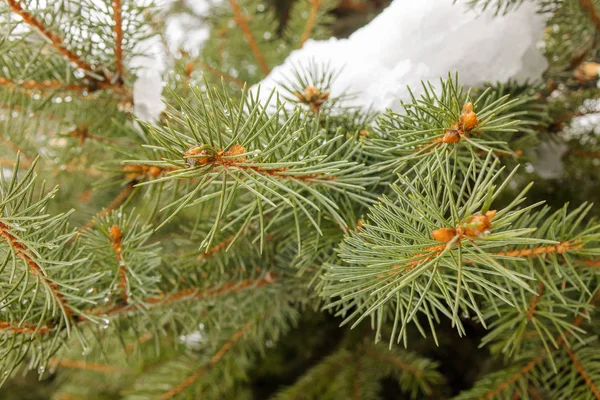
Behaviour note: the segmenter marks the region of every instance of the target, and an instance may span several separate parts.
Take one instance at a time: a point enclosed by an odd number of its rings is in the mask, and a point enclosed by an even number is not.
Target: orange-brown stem
[[[121,5],[121,0],[113,0],[113,11],[115,24],[114,28],[115,38],[115,68],[120,77],[124,76],[123,61],[123,52],[122,48],[123,36],[122,22]]]
[[[36,90],[42,91],[45,90],[55,90],[74,91],[78,92],[89,91],[90,89],[87,85],[75,84],[65,84],[64,82],[55,80],[47,80],[39,82],[33,80],[29,80],[18,82],[14,82],[0,76],[0,86],[4,86],[13,89]]]
[[[245,86],[244,82],[232,76],[227,74],[220,70],[200,61],[196,61],[200,66],[202,68],[206,70],[212,74],[218,77],[222,77],[225,81],[233,83],[241,88]]]
[[[50,328],[44,325],[39,327],[25,323],[18,325],[14,323],[10,322],[0,321],[0,331],[6,331],[12,333],[17,333],[21,334],[34,333],[37,331],[37,333],[42,335],[46,334],[50,332]]]
[[[366,353],[382,361],[385,361],[395,365],[396,366],[405,371],[416,377],[422,377],[422,371],[414,368],[408,364],[405,363],[401,360],[391,355],[386,354],[382,354],[374,350],[369,348]]]
[[[99,212],[96,216],[83,226],[79,230],[79,232],[83,232],[89,229],[93,226],[96,219],[102,218],[110,212],[120,206],[130,195],[133,192],[135,183],[131,182],[124,187],[124,188],[111,202],[108,206]]]
[[[563,254],[569,251],[579,250],[584,246],[582,243],[571,241],[567,241],[554,245],[540,246],[532,248],[520,249],[504,252],[499,252],[494,254],[498,256],[521,257],[531,257],[541,255],[546,255],[555,253],[559,254]]]
[[[248,23],[248,19],[242,14],[242,11],[237,1],[238,0],[228,0],[233,10],[235,16],[235,20],[238,25],[241,29],[246,39],[249,44],[254,55],[264,75],[268,75],[270,73],[270,69],[261,51]]]
[[[48,39],[51,44],[62,56],[85,71],[93,71],[94,69],[90,64],[82,59],[75,53],[67,48],[62,38],[57,34],[48,29],[43,23],[32,14],[26,10],[24,10],[19,0],[6,0],[12,11],[20,16],[25,23],[36,28],[40,33],[42,35]]]
[[[563,343],[563,346],[567,352],[568,355],[579,374],[583,379],[592,392],[596,398],[600,400],[600,391],[591,379],[587,373],[585,369],[581,363],[570,349],[570,348]]]
[[[527,313],[528,319],[530,322],[534,317],[534,315],[537,304],[544,290],[544,284],[540,280],[539,284],[538,291],[531,303]]]
[[[519,371],[514,374],[495,388],[488,392],[482,399],[487,400],[491,399],[508,387],[522,376],[526,374],[541,362],[542,362],[547,354],[545,349],[538,357],[527,364]],[[571,334],[568,329],[554,339],[557,345],[563,345],[566,337],[567,339]],[[574,321],[572,325],[576,327],[580,325],[585,319],[583,315],[579,315]],[[600,297],[598,293],[589,304],[593,306]]]
[[[43,268],[33,259],[32,254],[33,252],[12,233],[10,227],[6,224],[0,221],[0,236],[4,238],[7,243],[11,246],[15,254],[27,264],[29,269],[32,274],[40,279],[43,284],[47,287],[49,292],[54,300],[64,312],[67,315],[73,315],[73,311],[67,303],[62,294],[60,293],[58,285],[49,278]]]
[[[122,367],[117,366],[84,361],[76,360],[64,360],[50,359],[50,366],[56,366],[66,368],[83,370],[106,373],[117,373],[130,372]]]
[[[600,30],[600,16],[598,13],[592,0],[580,0],[580,3],[583,10],[587,12],[589,16],[595,25],[597,30]]]
[[[290,170],[284,167],[280,168],[266,169],[258,166],[250,165],[241,165],[247,163],[247,158],[243,155],[248,151],[240,145],[235,144],[228,150],[204,150],[200,147],[193,147],[187,150],[184,154],[184,158],[189,165],[210,165],[213,167],[221,167],[225,168],[234,167],[241,170],[253,171],[263,175],[267,175],[277,177],[283,179],[291,179],[304,182],[311,183],[316,180],[336,180],[337,176],[328,176],[320,174],[313,174],[299,175],[285,174]],[[178,170],[175,167],[171,170]]]
[[[274,283],[278,278],[280,274],[271,273],[267,272],[262,278],[252,279],[246,279],[231,282],[199,292],[197,288],[190,288],[172,293],[166,293],[147,298],[139,303],[146,305],[117,305],[108,309],[94,309],[89,311],[89,314],[99,316],[109,316],[118,315],[138,309],[148,309],[157,306],[170,304],[185,300],[204,298],[229,294],[238,292],[245,289],[262,287]],[[81,322],[85,322],[88,320],[81,317]]]
[[[118,267],[119,281],[119,288],[124,301],[127,303],[128,301],[128,296],[127,292],[128,282],[127,269],[124,258],[123,254],[122,243],[122,232],[118,225],[113,225],[110,229],[109,234],[113,249],[116,255]]]
[[[206,373],[209,369],[214,367],[229,351],[234,344],[243,337],[244,333],[252,327],[252,322],[249,322],[232,336],[218,351],[210,360],[207,366],[202,367],[178,385],[160,397],[160,400],[167,400],[177,395],[194,383],[197,379]]]
[[[318,12],[324,0],[311,0],[311,9],[303,32],[301,36],[300,43],[301,48],[304,44],[310,37],[314,28],[318,14]]]

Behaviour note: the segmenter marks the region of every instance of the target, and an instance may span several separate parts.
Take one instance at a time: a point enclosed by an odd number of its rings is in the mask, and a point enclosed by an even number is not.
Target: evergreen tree
[[[548,19],[542,47],[549,64],[540,80],[492,82],[464,89],[453,70],[438,82],[423,82],[397,110],[381,112],[355,104],[360,94],[333,90],[342,70],[317,59],[293,67],[278,91],[266,93],[255,85],[310,39],[327,39],[369,19],[388,4],[384,1],[302,0],[266,3],[258,0],[153,3],[149,0],[0,0],[0,364],[1,398],[107,399],[231,398],[322,399],[372,398],[455,399],[600,399],[600,344],[596,338],[600,248],[599,208],[592,204],[598,192],[598,144],[594,130],[598,107],[600,4],[592,0],[530,0]],[[470,7],[499,16],[520,11],[526,0],[471,0]],[[190,31],[201,27],[208,38],[200,48],[192,43]],[[173,45],[173,18],[184,32],[183,40]],[[543,162],[561,166],[551,175]],[[158,48],[164,61],[151,57]]]

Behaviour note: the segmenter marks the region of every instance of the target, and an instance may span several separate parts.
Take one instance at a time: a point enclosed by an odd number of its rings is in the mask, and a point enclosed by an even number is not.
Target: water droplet
[[[45,366],[41,365],[38,368],[38,372],[39,374],[43,374],[45,371]]]
[[[110,323],[110,320],[107,318],[102,318],[101,321],[100,326],[99,324],[100,329],[107,329]]]

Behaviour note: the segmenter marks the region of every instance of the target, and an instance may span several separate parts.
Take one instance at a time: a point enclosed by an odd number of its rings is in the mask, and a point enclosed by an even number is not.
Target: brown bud
[[[224,152],[222,156],[229,157],[234,157],[223,161],[223,163],[233,164],[234,163],[242,163],[247,161],[247,156],[240,156],[248,151],[242,146],[238,144],[234,144],[230,149]]]
[[[447,243],[451,241],[456,235],[457,233],[456,229],[452,228],[440,228],[431,232],[431,235],[433,239],[440,242]]]
[[[496,210],[491,210],[483,214],[476,214],[470,217],[465,223],[461,225],[459,229],[462,235],[473,237],[478,237],[491,229],[491,221],[496,215]]]
[[[451,129],[452,130],[447,130],[441,140],[441,142],[448,144],[456,143],[460,141],[461,137],[459,132],[460,131]]]
[[[117,225],[113,225],[110,229],[109,234],[110,234],[110,238],[113,243],[120,243],[122,238],[122,233],[120,229]]]
[[[592,80],[598,78],[600,70],[600,64],[593,62],[583,62],[575,69],[574,74],[575,78],[579,81],[583,81]]]
[[[466,132],[470,131],[476,128],[479,124],[476,113],[473,110],[473,106],[470,101],[463,106],[460,117],[459,122],[459,127]]]
[[[159,176],[161,174],[162,170],[161,168],[154,166],[152,166],[148,168],[148,174],[151,176],[155,178]]]

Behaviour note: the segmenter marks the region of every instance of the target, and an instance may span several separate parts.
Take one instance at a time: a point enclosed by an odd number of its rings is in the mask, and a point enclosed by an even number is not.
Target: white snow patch
[[[353,34],[347,39],[332,38],[324,41],[308,40],[302,49],[294,51],[281,66],[274,68],[269,76],[261,82],[261,97],[266,97],[273,88],[293,77],[294,66],[307,66],[311,61],[324,64],[330,63],[333,69],[344,68],[331,87],[332,96],[338,96],[345,92],[359,95],[347,105],[366,107],[372,106],[374,110],[400,109],[400,100],[407,100],[409,96],[407,85],[417,94],[421,90],[421,80],[437,81],[451,72],[458,71],[462,85],[474,86],[489,81],[505,81],[512,77],[520,81],[539,78],[548,65],[539,48],[547,17],[536,13],[536,4],[525,3],[516,10],[502,16],[494,16],[492,8],[482,14],[461,4],[453,4],[452,0],[424,0],[416,1],[396,0],[370,23]]]

